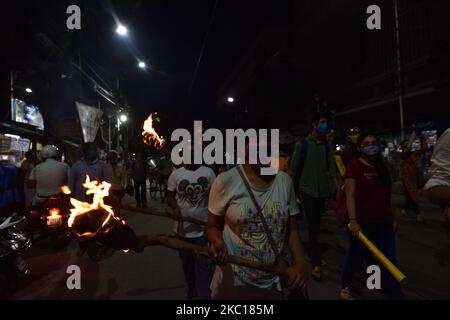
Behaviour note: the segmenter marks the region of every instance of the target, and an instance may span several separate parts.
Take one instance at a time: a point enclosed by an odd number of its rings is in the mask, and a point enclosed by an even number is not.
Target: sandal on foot
[[[341,289],[340,294],[340,298],[343,300],[354,300],[353,295],[352,297],[351,292],[349,288],[348,287],[346,288]]]
[[[319,281],[320,279],[321,281],[321,271],[320,267],[315,267],[312,273],[313,274],[311,274],[314,279]]]

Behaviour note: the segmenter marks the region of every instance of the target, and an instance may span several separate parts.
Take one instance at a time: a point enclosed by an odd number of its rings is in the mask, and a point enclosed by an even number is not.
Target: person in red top
[[[358,159],[350,162],[347,168],[345,179],[346,200],[349,219],[349,245],[342,270],[341,289],[340,295],[343,300],[354,300],[350,291],[354,269],[361,265],[365,256],[369,256],[367,250],[359,240],[354,236],[361,230],[385,255],[390,260],[396,265],[395,232],[395,224],[391,207],[391,177],[387,167],[381,155],[378,138],[374,134],[366,133],[359,136],[358,145],[361,155]],[[379,265],[382,275],[382,287],[387,293],[389,299],[404,299],[403,294],[400,286],[387,270],[383,266]]]

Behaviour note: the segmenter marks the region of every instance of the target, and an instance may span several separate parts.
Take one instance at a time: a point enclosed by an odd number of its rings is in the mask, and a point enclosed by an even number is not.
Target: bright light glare
[[[123,36],[127,35],[128,31],[126,27],[122,25],[119,25],[116,30],[116,31],[119,35]]]
[[[233,103],[234,102],[234,98],[232,97],[228,97],[227,101],[230,103]]]
[[[139,68],[143,69],[147,66],[146,65],[145,63],[141,61],[141,63],[140,61],[138,65],[139,67]]]
[[[28,93],[32,93],[32,90],[30,88],[26,88],[25,91]]]
[[[122,122],[126,122],[128,118],[127,119],[127,115],[123,114],[121,115],[120,116],[120,121]]]

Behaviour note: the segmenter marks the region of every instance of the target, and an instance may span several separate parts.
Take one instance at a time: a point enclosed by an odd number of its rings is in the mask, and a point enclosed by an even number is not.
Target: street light
[[[116,30],[117,33],[121,36],[126,36],[128,32],[127,28],[126,27],[122,25],[118,25],[117,29]]]
[[[144,69],[146,68],[146,66],[145,62],[140,61],[138,64],[139,68]]]
[[[227,101],[230,103],[233,103],[234,102],[234,98],[232,97],[228,97]]]
[[[121,114],[119,118],[121,122],[126,122],[128,119],[126,114]]]
[[[33,92],[32,89],[31,89],[27,87],[26,89],[25,87],[25,91],[28,93],[32,93]]]

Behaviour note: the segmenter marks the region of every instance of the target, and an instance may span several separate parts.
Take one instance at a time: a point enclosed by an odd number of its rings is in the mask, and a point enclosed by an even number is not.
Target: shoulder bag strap
[[[273,251],[276,256],[279,256],[279,251],[277,247],[276,243],[270,231],[263,213],[262,209],[259,204],[253,192],[249,183],[242,170],[240,165],[239,164],[236,168],[244,183],[252,201],[256,208],[262,223],[265,231],[269,239],[270,244]]]

